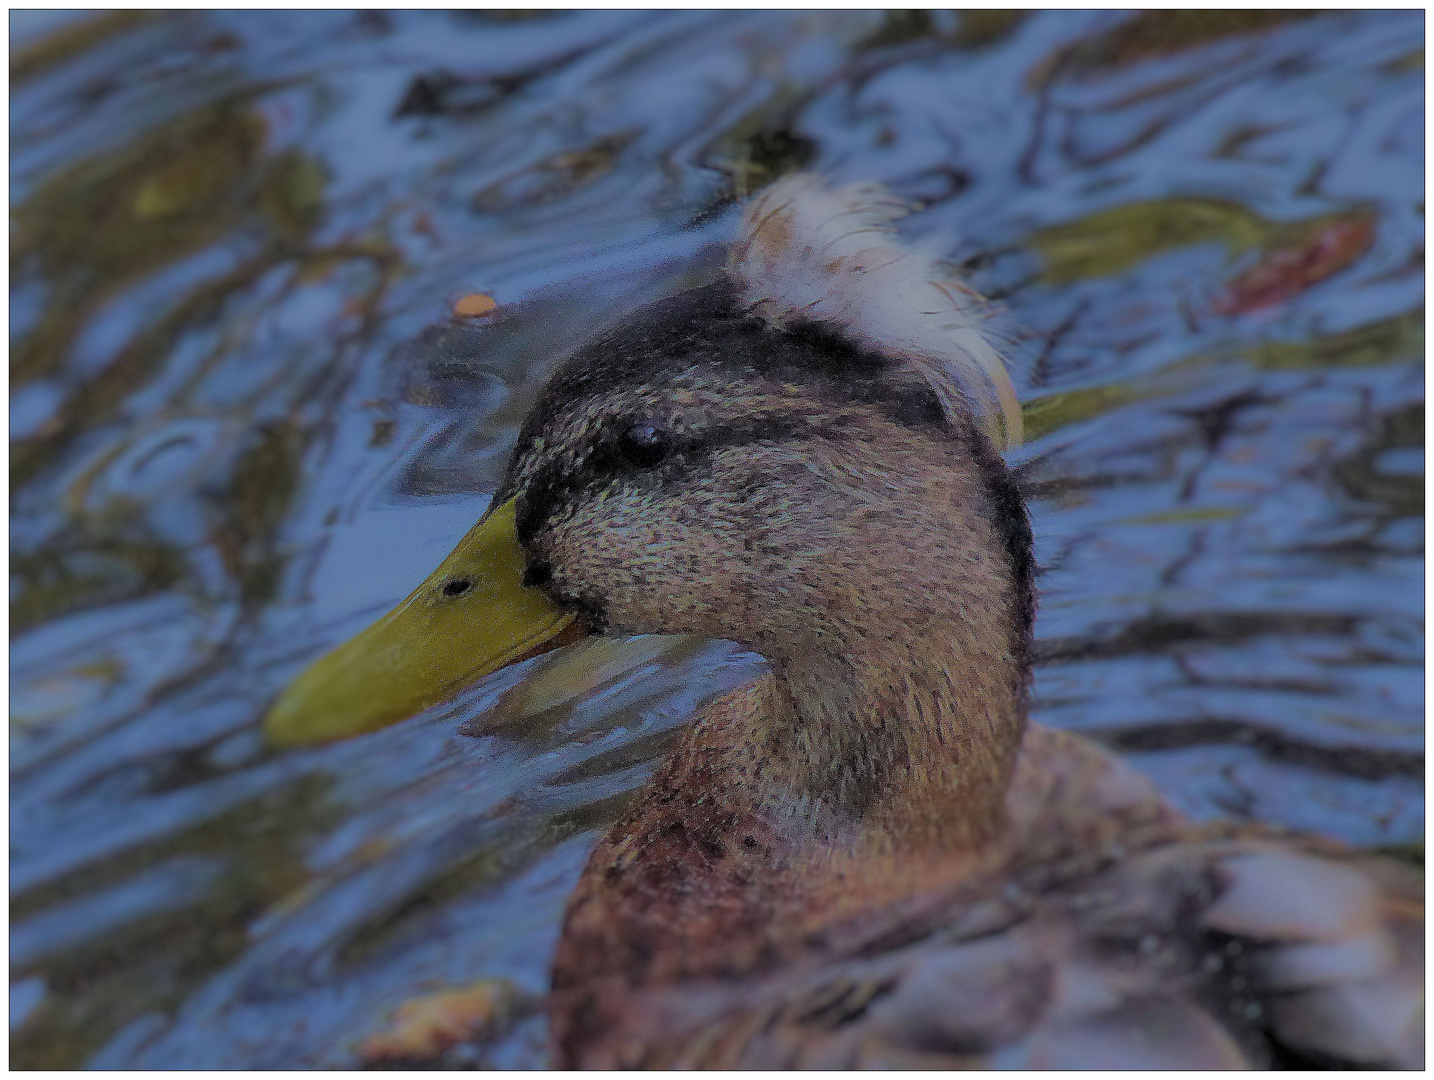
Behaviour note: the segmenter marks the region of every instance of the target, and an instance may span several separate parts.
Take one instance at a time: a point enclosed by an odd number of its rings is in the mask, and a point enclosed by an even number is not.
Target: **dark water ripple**
[[[11,1048],[16,1067],[346,1067],[395,1005],[425,990],[499,977],[540,995],[563,903],[590,846],[699,702],[757,671],[761,661],[723,644],[659,638],[590,643],[496,675],[448,704],[384,732],[323,749],[274,755],[255,733],[264,706],[300,665],[406,593],[482,511],[535,386],[555,359],[609,319],[707,273],[736,198],[797,167],[885,183],[925,208],[908,223],[1002,301],[1032,438],[1012,456],[1034,511],[1041,575],[1036,716],[1123,749],[1193,814],[1267,818],[1363,844],[1401,844],[1423,836],[1423,13],[579,13],[523,17],[369,12],[123,13],[13,23],[11,133]],[[447,1061],[521,1067],[542,1062],[542,1021],[535,1016],[481,1051],[460,1046]],[[474,329],[449,323],[450,302],[475,290],[514,306],[507,320]]]

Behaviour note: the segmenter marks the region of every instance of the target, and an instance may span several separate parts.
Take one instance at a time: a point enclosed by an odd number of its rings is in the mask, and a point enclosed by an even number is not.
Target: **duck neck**
[[[752,733],[762,750],[765,808],[811,830],[814,837],[842,846],[884,850],[977,848],[989,842],[1005,825],[1005,798],[1026,723],[1025,676],[1023,661],[1004,645],[1008,634],[975,634],[959,623],[847,644],[840,654],[816,652],[774,663],[773,703],[767,715],[753,720],[762,730]]]

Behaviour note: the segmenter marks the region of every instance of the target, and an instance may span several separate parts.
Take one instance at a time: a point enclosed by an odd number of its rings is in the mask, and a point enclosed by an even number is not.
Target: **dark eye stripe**
[[[831,435],[830,428],[795,418],[755,418],[750,421],[709,427],[689,435],[671,435],[671,444],[662,462],[648,469],[629,462],[615,445],[600,443],[575,467],[563,457],[547,462],[536,471],[520,493],[516,525],[520,541],[527,545],[542,525],[588,492],[627,477],[651,474],[666,482],[693,475],[709,466],[716,454],[726,449],[759,443],[777,443]]]

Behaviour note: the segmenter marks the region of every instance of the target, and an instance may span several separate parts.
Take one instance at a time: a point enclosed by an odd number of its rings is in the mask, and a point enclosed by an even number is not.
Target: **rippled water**
[[[590,846],[698,702],[758,671],[760,661],[721,643],[659,638],[589,643],[496,675],[450,704],[384,732],[318,750],[273,754],[255,731],[263,707],[306,660],[352,632],[418,582],[482,511],[537,378],[597,324],[703,275],[739,196],[796,167],[885,183],[924,206],[907,231],[941,244],[1002,305],[1033,438],[1013,456],[1032,504],[1042,571],[1036,716],[1123,748],[1193,814],[1261,817],[1380,846],[1423,836],[1423,14],[1418,12],[1317,14],[582,13],[540,16],[349,13],[126,13],[13,24],[11,134],[11,1039],[15,1067],[348,1066],[397,1004],[424,991],[498,977],[540,995],[563,901]],[[541,1063],[543,1020],[534,1014],[493,1045],[450,1051],[448,1062]],[[455,326],[450,304],[471,291],[490,292],[512,313],[492,325]],[[481,715],[487,736],[457,731]]]

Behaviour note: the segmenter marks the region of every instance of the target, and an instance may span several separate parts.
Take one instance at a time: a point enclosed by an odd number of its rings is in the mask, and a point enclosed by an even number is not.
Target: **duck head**
[[[831,190],[809,176],[779,182],[749,208],[725,275],[714,283],[646,307],[560,364],[526,419],[491,511],[436,572],[395,612],[309,669],[281,697],[265,721],[271,739],[290,744],[350,734],[403,718],[492,670],[581,633],[689,633],[737,641],[769,659],[785,699],[764,737],[790,774],[822,774],[827,796],[843,803],[873,798],[884,772],[979,747],[1002,784],[1020,739],[1033,600],[1030,534],[1024,506],[996,448],[1018,437],[1019,411],[1003,367],[980,330],[980,301],[890,234],[900,206],[872,185]]]

